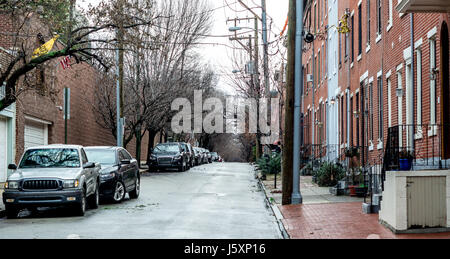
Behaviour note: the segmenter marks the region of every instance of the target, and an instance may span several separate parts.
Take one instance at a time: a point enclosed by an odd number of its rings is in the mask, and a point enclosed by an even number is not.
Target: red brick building
[[[303,64],[305,68],[305,74],[315,74],[315,83],[314,96],[311,91],[311,83],[305,83],[304,96],[305,132],[305,144],[335,144],[323,139],[319,126],[327,127],[326,122],[321,111],[323,103],[325,107],[331,102],[339,104],[338,127],[329,127],[325,138],[334,132],[339,136],[338,144],[340,154],[344,154],[346,147],[358,147],[363,167],[370,173],[380,174],[387,155],[390,160],[387,148],[398,156],[400,151],[410,151],[414,153],[416,168],[437,168],[450,166],[447,160],[450,156],[450,125],[450,99],[449,76],[449,13],[443,9],[435,8],[432,13],[400,13],[397,9],[408,5],[406,0],[338,0],[338,15],[339,19],[348,13],[347,23],[350,29],[349,34],[339,34],[338,63],[333,55],[319,55],[318,51],[327,46],[327,42],[321,38],[320,28],[330,31],[334,24],[327,24],[326,14],[316,12],[315,7],[328,5],[331,11],[331,0],[312,0],[307,2],[307,10],[305,14],[306,28],[316,33],[314,61],[316,65],[315,71],[312,70],[312,47],[303,52]],[[322,81],[327,73],[321,74],[320,65],[326,62],[329,67],[337,66],[339,86],[337,93],[326,92],[326,80]],[[324,21],[323,27],[317,26],[317,20]],[[330,50],[321,53],[332,53],[336,50]],[[345,156],[340,155],[341,160],[345,162]],[[314,142],[313,139],[312,128],[314,128]],[[411,0],[415,2],[423,0]]]
[[[304,139],[306,155],[311,156],[313,151],[319,157],[325,155],[321,149],[326,142],[326,108],[328,95],[327,88],[328,83],[327,76],[327,39],[326,28],[328,24],[327,15],[328,11],[327,1],[321,0],[307,2],[304,24],[306,29],[306,33],[311,33],[315,38],[314,42],[304,44],[303,57],[303,64],[304,86],[302,100],[304,118]]]

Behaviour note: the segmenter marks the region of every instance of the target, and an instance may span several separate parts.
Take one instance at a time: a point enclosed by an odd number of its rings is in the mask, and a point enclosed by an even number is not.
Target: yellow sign
[[[33,53],[32,59],[37,58],[48,53],[52,49],[55,42],[59,37],[59,35],[56,35],[56,36],[44,44],[40,47],[36,49]]]

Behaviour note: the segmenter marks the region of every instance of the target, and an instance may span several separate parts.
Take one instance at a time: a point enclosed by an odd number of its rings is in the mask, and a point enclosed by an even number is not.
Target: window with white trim
[[[417,106],[417,124],[420,125],[422,124],[422,53],[421,49],[417,49],[417,59],[416,57],[417,61],[416,60],[417,67],[416,71],[417,75]],[[420,126],[417,127],[421,128]]]
[[[367,17],[367,41],[366,45],[368,46],[370,45],[371,37],[371,23],[370,6],[370,0],[367,0],[367,15],[366,13]]]
[[[389,76],[387,79],[388,98],[388,126],[389,128],[392,127],[392,86],[391,79]]]
[[[380,76],[377,78],[378,96],[378,136],[380,140],[383,140],[383,87],[382,76]]]
[[[390,29],[393,25],[393,5],[392,1],[394,0],[388,0],[388,20],[387,31],[391,30]]]
[[[430,79],[430,124],[436,124],[436,81],[433,77],[431,81]],[[436,41],[434,38],[430,39],[430,71],[435,71],[436,67]]]

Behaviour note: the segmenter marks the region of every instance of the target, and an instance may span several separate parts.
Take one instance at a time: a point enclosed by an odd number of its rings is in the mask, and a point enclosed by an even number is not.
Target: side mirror
[[[121,160],[121,165],[127,165],[131,164],[131,160],[127,159],[123,159],[125,160]]]
[[[83,169],[89,169],[94,168],[96,167],[95,163],[91,162],[88,162],[83,165]]]
[[[9,170],[17,170],[17,165],[13,164],[9,164],[8,167]]]

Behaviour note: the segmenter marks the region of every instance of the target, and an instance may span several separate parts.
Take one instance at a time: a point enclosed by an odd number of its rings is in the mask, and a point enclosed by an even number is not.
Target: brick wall
[[[308,17],[304,26],[312,33],[317,35],[316,40],[312,43],[304,43],[305,50],[302,55],[304,70],[303,110],[304,116],[304,141],[305,145],[316,144],[322,144],[326,143],[326,102],[328,97],[327,88],[328,81],[327,76],[326,62],[327,58],[327,49],[325,28],[328,23],[327,14],[328,10],[327,1],[321,0],[313,1],[310,11],[308,9]],[[312,74],[315,73],[314,88],[312,82],[308,83],[306,79],[308,74]],[[313,133],[314,135],[314,144],[313,141]],[[315,124],[316,120],[319,124]]]

